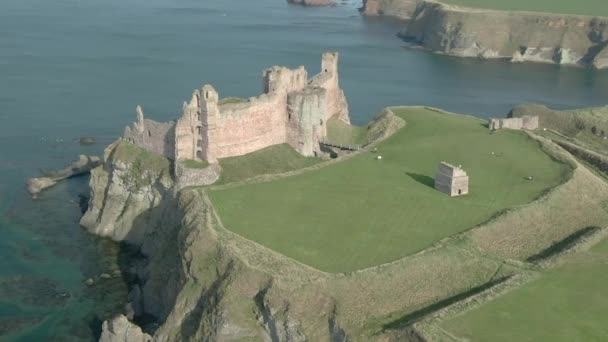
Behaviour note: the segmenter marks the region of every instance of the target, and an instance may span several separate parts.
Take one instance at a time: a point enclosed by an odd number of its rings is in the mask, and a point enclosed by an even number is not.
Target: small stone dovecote
[[[454,166],[446,162],[441,162],[438,167],[435,182],[435,189],[447,194],[452,197],[465,195],[469,193],[469,178],[466,172],[462,168]]]

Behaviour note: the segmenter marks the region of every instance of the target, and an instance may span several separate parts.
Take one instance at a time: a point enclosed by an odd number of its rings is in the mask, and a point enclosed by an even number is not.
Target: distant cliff
[[[608,18],[526,12],[513,12],[477,9],[452,6],[433,1],[421,0],[366,0],[361,12],[367,15],[383,15],[400,17],[407,20],[398,36],[406,40],[417,44],[433,52],[462,57],[472,57],[488,59],[505,59],[515,62],[539,62],[566,65],[590,66],[599,69],[608,68]]]

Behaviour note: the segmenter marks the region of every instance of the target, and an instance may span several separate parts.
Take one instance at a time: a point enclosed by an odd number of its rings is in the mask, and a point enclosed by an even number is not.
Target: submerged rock
[[[306,6],[314,7],[325,6],[335,6],[336,2],[332,0],[287,0],[288,3],[301,5]]]
[[[101,165],[101,160],[95,156],[80,155],[78,160],[72,162],[65,168],[58,171],[48,173],[45,177],[32,178],[27,181],[27,189],[33,198],[36,198],[43,191],[55,185],[60,181],[69,178],[89,173],[94,168]]]
[[[81,137],[79,140],[80,145],[84,146],[88,146],[93,145],[96,143],[96,139],[92,137]]]
[[[120,315],[112,319],[104,322],[102,328],[102,332],[99,342],[146,342],[151,341],[151,336],[142,332],[140,327],[132,323],[124,315]]]

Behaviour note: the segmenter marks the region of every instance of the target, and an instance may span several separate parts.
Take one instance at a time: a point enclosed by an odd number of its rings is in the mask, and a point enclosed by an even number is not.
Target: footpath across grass
[[[505,1],[503,0],[439,0],[446,4],[477,8],[513,11],[520,11],[543,12],[561,14],[597,16],[608,16],[608,6],[605,0],[513,0]]]
[[[556,342],[585,341],[605,341],[608,334],[608,293],[605,288],[608,281],[608,241],[603,241],[588,252],[575,254],[562,266],[550,271],[534,282],[506,294],[474,310],[441,323],[441,327],[457,337],[472,341],[552,341]]]
[[[472,117],[448,114],[424,108],[402,108],[394,111],[408,123],[405,127],[379,145],[377,154],[366,152],[344,161],[310,172],[269,182],[251,184],[228,189],[212,191],[210,196],[226,228],[288,256],[324,271],[333,272],[348,272],[392,261],[417,252],[448,236],[464,231],[489,219],[504,209],[528,203],[542,195],[544,191],[563,182],[569,171],[567,166],[555,161],[541,150],[539,143],[530,138],[523,132],[506,130],[491,134],[484,122]],[[458,198],[451,198],[432,187],[437,166],[442,160],[461,166],[470,174],[470,195]],[[534,176],[534,181],[525,180],[529,176]]]

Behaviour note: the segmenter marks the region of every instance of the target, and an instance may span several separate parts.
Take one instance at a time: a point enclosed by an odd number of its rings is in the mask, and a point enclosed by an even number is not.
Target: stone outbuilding
[[[539,128],[539,116],[525,115],[525,116],[513,118],[491,119],[490,118],[489,125],[490,130],[508,129],[521,130],[535,130]]]
[[[441,162],[438,167],[438,168],[435,180],[435,189],[436,189],[453,197],[469,194],[469,178],[466,172],[462,168],[454,166],[446,162]]]

